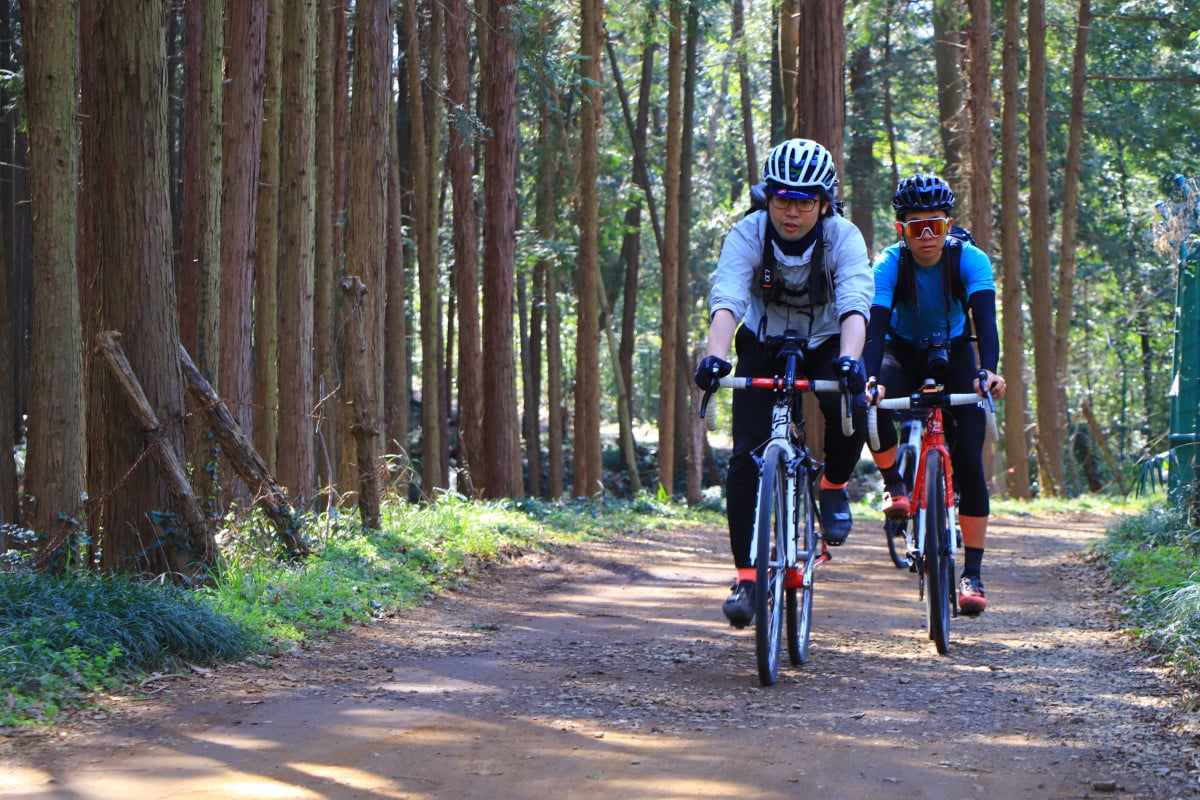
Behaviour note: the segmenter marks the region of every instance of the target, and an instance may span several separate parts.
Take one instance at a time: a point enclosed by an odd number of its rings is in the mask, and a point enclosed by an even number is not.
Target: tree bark
[[[469,46],[471,13],[463,0],[448,0],[445,4],[447,97],[449,115],[447,164],[449,171],[453,205],[454,281],[458,313],[458,404],[460,492],[470,497],[487,473],[484,440],[484,377],[479,308],[479,224],[474,183],[474,136],[466,137],[462,131],[470,129],[472,111],[471,98],[471,72]]]
[[[599,399],[598,237],[599,233],[597,188],[598,170],[598,133],[602,123],[599,60],[603,35],[603,0],[581,0],[581,58],[580,67],[584,100],[580,112],[579,195],[578,215],[579,245],[577,284],[578,312],[576,350],[573,495],[577,497],[592,497],[603,489],[600,446]]]
[[[31,381],[40,389],[31,399],[28,421],[24,492],[26,496],[25,524],[33,530],[45,534],[59,527],[59,519],[74,527],[85,488],[86,440],[80,305],[76,268],[77,198],[79,143],[76,133],[76,84],[77,0],[26,0],[22,3],[31,191],[34,213],[34,303],[32,319]],[[3,522],[16,521],[5,515]]]
[[[752,85],[750,76],[747,50],[748,46],[744,34],[744,0],[732,0],[731,25],[731,43],[734,50],[739,84],[739,96],[742,126],[743,149],[745,153],[748,185],[753,185],[759,182],[760,178],[754,138],[753,121]]]
[[[278,462],[279,412],[279,375],[278,371],[279,335],[279,249],[282,111],[283,0],[267,0],[264,75],[263,126],[255,223],[254,332],[255,403],[254,438],[256,448],[272,470]]]
[[[804,13],[805,0],[780,0],[778,7],[778,27],[777,46],[780,101],[782,108],[782,132],[773,136],[772,141],[795,137],[801,129],[797,116],[796,105],[799,80],[797,76],[802,68],[800,62],[800,37],[801,17]]]
[[[483,492],[490,497],[519,497],[523,495],[516,390],[513,314],[515,267],[515,241],[517,225],[516,178],[518,133],[516,109],[517,99],[517,59],[514,23],[515,0],[491,0],[488,5],[489,47],[486,62],[487,88],[485,118],[491,133],[484,147],[485,205],[483,240],[483,325],[484,361],[489,365],[483,376],[484,403],[484,455],[488,477]]]
[[[166,91],[166,6],[163,0],[88,0],[81,12],[89,22],[92,46],[83,71],[92,76],[83,97],[84,143],[82,166],[84,189],[89,197],[83,284],[95,287],[93,330],[118,330],[127,338],[129,363],[140,379],[149,404],[162,424],[163,445],[182,453],[183,385],[176,353],[179,345],[178,309],[172,272],[172,239],[167,142],[168,99]],[[101,570],[186,576],[205,555],[204,544],[182,536],[167,536],[153,523],[155,512],[170,506],[170,491],[144,460],[146,444],[129,434],[126,399],[114,377],[93,362],[88,395],[89,445],[88,494],[98,503],[89,516],[89,529],[103,533]],[[137,303],[130,302],[131,287],[137,287]]]
[[[1062,443],[1058,436],[1059,396],[1054,346],[1051,271],[1049,255],[1050,227],[1049,188],[1046,135],[1046,29],[1044,0],[1029,0],[1027,30],[1029,49],[1028,92],[1029,200],[1030,235],[1028,241],[1030,256],[1030,288],[1037,399],[1039,486],[1043,496],[1060,496],[1066,488]]]
[[[385,287],[391,95],[392,24],[389,0],[358,0],[354,38],[354,90],[351,109],[351,139],[356,143],[350,156],[349,177],[355,189],[348,197],[346,252],[347,276],[359,278],[366,286]],[[352,322],[361,326],[363,353],[356,350],[361,344],[350,339],[345,346],[356,348],[346,358],[363,359],[361,380],[350,384],[348,395],[353,407],[353,433],[356,443],[358,477],[366,492],[367,475],[371,475],[373,498],[359,497],[376,508],[361,509],[365,520],[370,516],[378,526],[378,463],[363,463],[364,456],[378,460],[380,448],[378,420],[382,418],[379,377],[382,373],[384,341],[383,324],[385,308],[364,289],[360,292],[342,281],[342,297],[356,301],[343,307],[355,316]]]
[[[682,135],[682,110],[683,98],[682,77],[684,57],[682,33],[682,0],[669,0],[668,89],[665,151],[666,157],[662,179],[664,198],[664,226],[661,258],[662,267],[661,340],[658,422],[658,489],[669,496],[674,495],[676,407],[679,338],[678,325],[680,198],[680,174]]]
[[[378,418],[374,413],[377,403],[374,393],[375,384],[367,322],[370,305],[366,300],[367,289],[358,276],[349,276],[342,281],[341,289],[347,310],[347,326],[346,369],[354,410],[355,421],[352,431],[356,444],[359,484],[358,506],[362,522],[365,527],[376,530],[380,529],[380,486],[379,477]],[[390,32],[391,26],[388,20],[382,30]],[[367,6],[359,5],[360,11]]]
[[[934,40],[933,47],[938,86],[939,128],[945,162],[944,176],[959,200],[955,215],[965,219],[969,218],[970,194],[968,190],[968,175],[969,153],[967,107],[964,101],[964,71],[962,67],[962,55],[965,51],[963,29],[965,11],[961,0],[935,0],[933,15]]]
[[[437,265],[437,241],[430,241],[429,231],[437,229],[428,222],[436,209],[435,198],[429,194],[428,172],[433,168],[426,132],[424,102],[421,80],[421,52],[415,0],[405,0],[407,85],[410,108],[411,140],[410,153],[414,194],[413,207],[414,229],[417,235],[417,253],[420,293],[420,321],[422,353],[421,386],[421,415],[422,493],[432,500],[436,491],[447,486],[447,467],[442,460],[440,442],[442,426],[438,354],[440,341],[439,296]]]
[[[228,41],[226,85],[223,94],[223,137],[220,264],[220,358],[218,383],[241,429],[253,435],[254,366],[253,361],[253,300],[257,257],[254,223],[257,212],[259,164],[263,132],[263,109],[267,20],[267,0],[231,0],[228,9]],[[234,480],[226,482],[228,497],[244,505],[249,498],[245,486]]]
[[[150,458],[158,468],[159,476],[178,509],[183,521],[183,531],[178,531],[169,521],[163,525],[171,536],[189,544],[194,561],[189,565],[193,568],[178,575],[189,579],[197,567],[208,568],[216,563],[217,550],[211,524],[205,514],[199,498],[193,491],[179,453],[173,445],[135,373],[119,342],[120,335],[113,330],[99,335],[98,349],[107,362],[110,372],[127,399],[129,409],[142,430]]]
[[[993,251],[993,210],[992,191],[993,145],[992,134],[991,15],[990,0],[968,0],[970,21],[967,44],[968,74],[969,148],[969,215],[957,214],[960,218],[967,219],[978,247],[990,256]]]
[[[314,432],[313,415],[315,404],[313,373],[313,316],[315,217],[314,194],[315,140],[314,136],[316,48],[315,0],[289,0],[284,11],[283,92],[280,223],[279,328],[280,351],[289,355],[279,359],[279,403],[278,474],[300,506],[306,505],[315,494]]]
[[[217,378],[220,360],[220,266],[222,171],[222,115],[224,32],[224,3],[220,0],[196,0],[184,4],[184,88],[181,179],[180,318],[180,333],[183,344],[196,354],[197,366],[210,381]],[[191,424],[187,432],[189,461],[193,464],[192,481],[197,494],[211,504],[216,502],[217,454],[204,432]]]
[[[1009,498],[1027,500],[1031,497],[1026,428],[1028,379],[1025,373],[1021,241],[1018,166],[1019,162],[1018,121],[1020,111],[1018,91],[1019,79],[1019,41],[1021,0],[1006,0],[1004,44],[1002,58],[1001,185],[1001,255],[1003,270],[1001,293],[1003,369],[1011,386],[1005,397],[1005,434],[1006,490]]]

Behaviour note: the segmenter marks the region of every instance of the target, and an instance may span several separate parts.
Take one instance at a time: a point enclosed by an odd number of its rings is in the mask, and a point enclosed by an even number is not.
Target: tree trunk
[[[1031,497],[1026,430],[1028,380],[1025,372],[1021,242],[1018,163],[1019,73],[1019,41],[1021,0],[1005,0],[1005,29],[1002,59],[1001,186],[1001,257],[1003,268],[1001,291],[1003,370],[1011,386],[1005,397],[1005,437],[1006,489],[1009,498],[1027,500]]]
[[[172,237],[168,182],[166,64],[166,4],[160,0],[89,0],[83,18],[89,20],[93,45],[83,71],[91,75],[90,92],[83,93],[84,147],[82,165],[85,191],[90,195],[84,284],[96,287],[94,326],[123,333],[129,345],[128,358],[145,391],[150,408],[165,427],[159,433],[167,447],[182,453],[183,385],[176,353],[179,346],[178,311],[172,272]],[[89,440],[88,495],[98,500],[88,519],[90,530],[103,532],[101,570],[187,575],[204,552],[202,542],[191,541],[185,533],[167,536],[153,521],[155,513],[171,506],[170,494],[151,464],[144,460],[145,444],[131,433],[127,398],[103,365],[92,363],[88,398]],[[130,287],[137,287],[137,303],[130,303]]]
[[[958,200],[957,216],[965,219],[969,218],[968,165],[969,161],[968,122],[964,100],[964,72],[962,68],[962,54],[966,51],[963,32],[965,10],[961,0],[935,0],[933,16],[933,49],[938,85],[939,128],[945,161],[943,176],[953,189]]]
[[[222,171],[222,106],[224,9],[222,0],[197,0],[184,4],[184,88],[181,178],[181,235],[179,288],[180,304],[180,336],[186,348],[195,353],[197,366],[209,381],[217,378],[220,360],[220,266]],[[193,467],[191,479],[197,495],[211,503],[215,502],[217,452],[201,427],[188,425],[188,455]]]
[[[483,374],[484,406],[484,456],[487,472],[484,494],[491,497],[520,497],[523,493],[515,376],[513,309],[517,217],[516,198],[517,138],[517,60],[514,22],[515,0],[491,0],[488,5],[489,47],[486,63],[487,87],[485,117],[491,135],[484,144],[485,208],[483,238],[483,339],[486,349],[483,357],[489,368]]]
[[[745,153],[748,185],[753,185],[759,182],[760,178],[754,138],[753,119],[752,85],[749,70],[748,46],[744,34],[744,0],[732,0],[731,33],[731,44],[735,53],[738,78],[743,147]],[[638,103],[642,105],[641,98]]]
[[[780,102],[782,113],[782,131],[773,131],[772,141],[795,137],[801,129],[796,112],[796,102],[799,88],[797,76],[802,68],[800,61],[800,40],[801,17],[805,12],[805,0],[780,0],[778,7],[778,28],[777,45]],[[840,4],[843,0],[835,0]]]
[[[968,221],[977,245],[990,256],[993,251],[992,221],[993,217],[992,187],[993,147],[991,132],[992,120],[991,29],[990,0],[968,0],[970,22],[967,44],[968,72],[969,146],[969,217],[959,213],[959,217]]]
[[[254,328],[255,404],[254,439],[256,448],[273,471],[278,462],[279,412],[279,381],[278,364],[279,342],[279,249],[282,111],[283,0],[267,0],[267,22],[264,67],[263,128],[255,225]]]
[[[257,212],[259,162],[263,133],[263,106],[267,0],[231,0],[228,9],[228,34],[227,71],[223,97],[223,115],[221,235],[220,324],[221,346],[218,385],[232,407],[232,412],[242,430],[253,435],[254,366],[252,356],[253,300],[257,256],[254,223]],[[228,497],[244,507],[249,497],[245,486],[232,479],[226,482]]]
[[[137,376],[119,343],[120,335],[113,330],[100,334],[98,348],[106,361],[110,371],[126,398],[130,412],[141,428],[147,451],[161,481],[173,501],[171,507],[177,509],[184,525],[177,527],[173,521],[166,524],[170,534],[188,544],[192,556],[191,569],[179,574],[187,578],[198,568],[209,568],[216,564],[217,550],[211,524],[202,507],[201,500],[193,491],[189,483],[181,453],[173,446],[170,437],[163,435],[163,423],[156,414]]]
[[[664,225],[661,257],[662,263],[661,343],[658,421],[658,489],[669,496],[674,494],[676,406],[679,337],[678,321],[680,199],[680,174],[682,135],[682,77],[684,57],[682,34],[682,0],[669,0],[668,89],[665,151],[666,159],[662,178],[664,198]]]
[[[31,260],[31,214],[28,194],[26,137],[19,127],[17,114],[1,114],[0,119],[0,210],[3,214],[0,253],[3,259],[0,281],[0,365],[4,375],[13,375],[11,390],[0,394],[0,512],[5,522],[16,522],[18,518],[16,461],[13,456],[15,440],[22,435],[23,420],[29,409],[30,356],[25,336],[31,325],[33,270]],[[11,3],[0,3],[0,68],[16,76],[20,68],[17,58],[19,36],[15,36],[11,14],[15,9]],[[0,107],[9,108],[15,106],[16,99],[7,84],[0,87]]]
[[[349,178],[355,189],[348,197],[346,242],[346,270],[348,277],[357,277],[376,294],[384,294],[386,264],[391,96],[392,23],[389,0],[358,0],[354,36],[354,87],[351,110],[351,139],[356,143],[350,155]],[[375,498],[365,498],[375,509],[360,509],[365,519],[372,514],[378,528],[378,464],[361,461],[366,456],[378,459],[380,448],[378,421],[382,418],[379,377],[382,372],[384,343],[383,324],[385,308],[364,289],[361,296],[342,281],[342,298],[349,299],[352,290],[356,303],[343,306],[348,313],[352,309],[362,327],[364,353],[356,352],[360,344],[349,339],[344,346],[357,348],[347,358],[363,359],[364,380],[350,385],[348,395],[353,407],[358,476],[365,489],[370,474]]]
[[[363,526],[377,531],[380,527],[380,488],[378,475],[379,445],[378,419],[374,414],[377,403],[374,393],[375,380],[372,361],[367,319],[371,305],[367,300],[367,289],[358,276],[349,276],[342,281],[341,289],[347,311],[346,373],[354,408],[355,424],[351,430],[356,442],[357,461],[359,472],[359,511]],[[359,17],[360,23],[370,20],[372,25],[382,25],[380,29],[390,34],[391,22],[379,18],[388,16],[387,2],[380,2],[386,8],[375,16]],[[367,9],[369,1],[359,6],[360,11]],[[348,243],[348,251],[353,247],[353,234]]]
[[[874,237],[875,188],[880,183],[876,174],[876,160],[874,154],[876,136],[873,125],[857,125],[851,133],[850,156],[847,166],[846,184],[849,190],[850,218],[863,234],[868,252],[875,252]],[[863,46],[855,49],[851,57],[849,76],[851,113],[853,118],[870,119],[877,97],[873,74],[874,64],[869,46]]]
[[[1080,0],[1073,60],[1071,97],[1069,114],[1067,151],[1063,175],[1062,214],[1062,231],[1059,258],[1054,327],[1054,349],[1058,403],[1056,428],[1058,441],[1065,441],[1067,435],[1066,402],[1065,394],[1069,375],[1069,334],[1073,316],[1073,297],[1076,274],[1076,260],[1082,140],[1084,121],[1084,101],[1087,79],[1086,49],[1091,20],[1090,0]]]
[[[409,496],[409,475],[411,467],[409,448],[410,397],[408,299],[407,251],[404,244],[403,191],[400,176],[399,127],[394,103],[389,110],[390,155],[389,160],[387,290],[385,324],[386,333],[384,410],[385,430],[384,450],[390,457],[393,480],[398,482],[402,499]]]
[[[1044,0],[1029,0],[1027,30],[1029,49],[1028,90],[1029,198],[1030,235],[1028,241],[1030,256],[1030,288],[1037,399],[1039,486],[1043,496],[1059,496],[1066,490],[1062,443],[1058,437],[1058,392],[1054,345],[1051,273],[1049,253],[1050,227],[1049,189],[1046,135],[1046,29]]]
[[[30,181],[34,213],[34,295],[31,368],[33,382],[40,390],[32,396],[29,410],[24,491],[26,496],[25,525],[43,535],[57,528],[61,519],[73,526],[80,515],[80,499],[86,488],[86,441],[80,306],[76,267],[77,199],[79,144],[76,134],[76,86],[77,0],[27,0],[22,4],[26,85],[26,107],[30,144]],[[3,522],[15,522],[12,517],[5,516]]]
[[[581,72],[584,100],[580,111],[579,198],[579,244],[577,286],[578,312],[576,349],[573,494],[577,497],[590,497],[603,490],[600,446],[599,397],[598,239],[599,234],[597,189],[598,167],[598,133],[602,123],[599,61],[603,31],[603,0],[581,0]]]
[[[460,492],[470,497],[487,473],[484,440],[484,377],[479,310],[479,223],[473,179],[475,172],[473,138],[468,139],[463,134],[470,124],[471,106],[470,24],[474,17],[463,0],[448,0],[445,7],[447,52],[446,60],[448,112],[451,116],[447,157],[453,205],[454,243],[454,290],[457,298],[458,320],[458,371],[457,382],[459,444]]]
[[[431,500],[437,491],[447,486],[447,466],[443,463],[440,443],[442,426],[438,354],[440,341],[439,296],[436,241],[429,241],[429,217],[435,213],[435,198],[428,194],[428,172],[433,167],[427,141],[421,74],[420,42],[415,0],[405,0],[407,85],[410,108],[411,137],[410,150],[414,196],[413,205],[414,229],[417,235],[417,250],[420,292],[420,318],[422,357],[421,382],[421,414],[422,493]]]
[[[548,424],[547,439],[547,495],[552,498],[561,497],[564,491],[565,461],[563,443],[565,424],[562,393],[563,379],[562,372],[561,335],[555,263],[549,256],[541,256],[536,268],[542,275],[543,291],[546,307],[546,375]],[[539,109],[539,129],[538,133],[539,173],[535,224],[540,238],[547,241],[554,239],[556,228],[556,169],[560,153],[562,139],[556,118],[547,99],[542,99]]]
[[[316,0],[289,0],[284,11],[283,88],[280,219],[279,336],[281,354],[286,346],[288,357],[279,359],[279,404],[278,475],[302,508],[313,498],[315,474],[314,453],[313,313],[315,220],[314,191],[315,141],[314,136],[316,49]]]

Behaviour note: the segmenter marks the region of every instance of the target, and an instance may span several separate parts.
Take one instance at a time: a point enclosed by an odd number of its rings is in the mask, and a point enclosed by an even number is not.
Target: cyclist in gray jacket
[[[861,360],[874,286],[869,257],[863,236],[854,224],[836,212],[837,169],[826,147],[808,139],[792,139],[775,146],[768,155],[762,171],[766,204],[735,223],[727,235],[713,276],[710,297],[710,326],[705,356],[697,367],[695,381],[706,392],[733,369],[727,358],[731,344],[737,349],[737,376],[771,376],[777,371],[771,339],[793,329],[807,342],[803,372],[810,379],[843,379],[855,400],[853,436],[843,435],[838,396],[820,395],[820,405],[825,421],[825,469],[820,488],[821,532],[828,545],[842,545],[853,525],[846,486],[865,442],[865,371]],[[770,436],[772,396],[761,392],[736,392],[733,398],[732,425],[733,443],[726,488],[728,527],[737,577],[722,610],[732,625],[743,628],[753,620],[755,571],[749,558],[759,470],[751,454]]]

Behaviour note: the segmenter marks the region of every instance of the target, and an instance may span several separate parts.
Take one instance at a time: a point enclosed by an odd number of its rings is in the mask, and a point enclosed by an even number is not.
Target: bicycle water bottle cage
[[[930,375],[939,380],[948,372],[949,362],[949,348],[947,337],[940,333],[935,333],[920,342],[921,347],[925,351],[927,359],[927,367]]]

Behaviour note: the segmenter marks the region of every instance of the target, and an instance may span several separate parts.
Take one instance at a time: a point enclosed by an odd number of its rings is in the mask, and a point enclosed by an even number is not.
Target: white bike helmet
[[[786,197],[803,198],[821,196],[829,198],[838,182],[834,161],[828,150],[818,143],[807,139],[791,139],[775,146],[768,155],[763,166],[762,175],[770,194]]]

